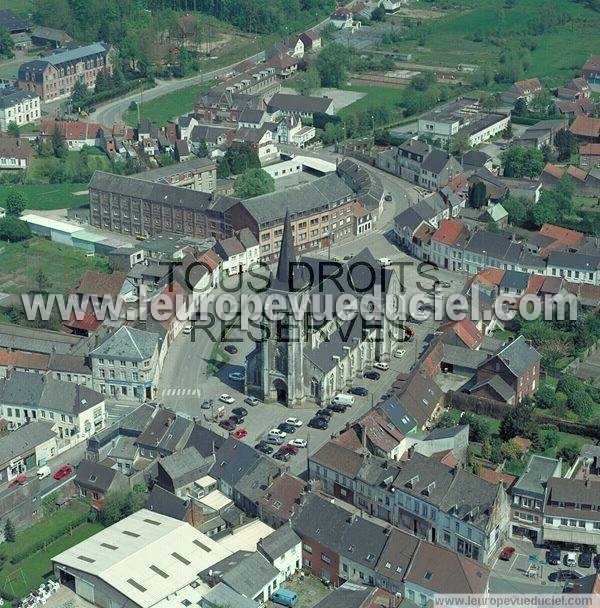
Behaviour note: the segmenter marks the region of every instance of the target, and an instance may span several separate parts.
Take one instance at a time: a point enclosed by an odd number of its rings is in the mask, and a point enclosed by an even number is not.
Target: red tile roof
[[[588,116],[577,116],[570,128],[571,132],[576,136],[587,137],[600,138],[600,119],[587,117]]]
[[[540,229],[540,234],[555,239],[568,246],[573,247],[580,247],[583,243],[585,237],[583,233],[548,223],[544,223]]]
[[[510,489],[517,479],[517,477],[509,474],[496,471],[491,471],[485,469],[479,473],[479,477],[491,483],[495,484],[502,483],[505,490]]]
[[[487,286],[499,286],[502,279],[504,277],[505,271],[500,269],[492,268],[486,268],[477,273],[473,278],[473,283],[480,283]]]
[[[542,173],[546,173],[558,179],[562,178],[565,172],[564,168],[560,167],[548,162],[544,168]]]
[[[277,516],[284,520],[289,520],[292,516],[298,503],[301,494],[305,488],[306,482],[299,478],[287,473],[283,473],[270,484],[259,500],[263,509],[275,512]]]
[[[586,181],[587,173],[581,169],[571,165],[569,165],[566,171],[568,175],[580,181],[584,182]]]
[[[600,143],[588,143],[590,144],[583,145],[579,147],[579,155],[595,155],[600,156]]]
[[[198,257],[199,263],[206,267],[210,272],[215,271],[220,265],[222,261],[219,255],[213,250],[208,250]]]
[[[468,234],[468,229],[463,223],[453,220],[447,219],[443,219],[437,231],[433,235],[431,239],[447,245],[452,245],[463,235]]]
[[[469,348],[473,350],[478,348],[481,344],[483,340],[482,334],[471,320],[465,317],[464,319],[447,323],[438,328],[443,332],[453,331],[462,342]]]
[[[93,295],[110,296],[114,301],[119,294],[127,275],[121,272],[114,272],[110,274],[87,270],[81,277],[79,283],[72,293]]]
[[[50,358],[48,355],[18,351],[12,351],[5,349],[0,349],[0,366],[6,367],[25,368],[36,370],[47,371]]]
[[[41,136],[52,136],[56,129],[68,140],[83,140],[96,139],[101,129],[108,133],[111,131],[99,123],[91,123],[75,121],[61,121],[49,119],[45,119],[41,120],[40,133]]]

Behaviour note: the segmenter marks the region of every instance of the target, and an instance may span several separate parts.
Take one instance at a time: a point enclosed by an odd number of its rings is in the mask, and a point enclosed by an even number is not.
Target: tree
[[[231,170],[228,162],[226,158],[222,158],[217,161],[217,177],[223,179],[229,177],[231,174]]]
[[[56,125],[51,138],[51,143],[54,155],[58,158],[62,159],[66,158],[68,152],[68,148],[64,137]]]
[[[509,222],[515,226],[520,226],[524,224],[527,218],[527,208],[525,200],[520,197],[508,196],[502,203],[502,205],[509,215]]]
[[[316,67],[313,66],[306,71],[298,74],[295,83],[295,87],[301,95],[308,96],[312,94],[316,90],[320,88],[321,82],[319,72]]]
[[[436,425],[437,428],[449,428],[453,427],[457,425],[455,417],[449,412],[444,412],[438,419]]]
[[[504,458],[502,454],[501,448],[502,442],[498,437],[495,436],[490,439],[491,446],[490,461],[497,464],[503,462]]]
[[[537,228],[541,227],[544,223],[550,223],[555,224],[558,220],[558,211],[555,202],[549,198],[540,196],[540,198],[538,202],[530,208],[530,217],[531,221]]]
[[[196,151],[199,157],[203,158],[208,157],[208,153],[209,153],[207,145],[205,141],[203,140],[204,141],[200,141],[197,145]]]
[[[485,205],[487,201],[487,190],[484,182],[480,181],[477,181],[470,187],[468,195],[469,206],[472,208],[478,209]]]
[[[345,83],[350,60],[349,55],[349,50],[344,46],[336,42],[325,47],[318,55],[315,65],[319,73],[321,84],[325,86],[338,88]]]
[[[5,58],[10,58],[14,57],[14,42],[8,30],[4,27],[0,27],[0,57]]]
[[[251,198],[275,191],[275,183],[272,176],[262,169],[250,169],[237,177],[234,186],[234,195],[240,198]]]
[[[9,216],[0,219],[0,240],[11,242],[17,242],[25,240],[31,237],[31,231],[27,223],[15,217]]]
[[[371,20],[374,21],[381,22],[385,21],[386,17],[386,12],[383,6],[381,4],[378,6],[372,11],[371,16]]]
[[[50,285],[50,281],[48,277],[42,268],[39,268],[36,274],[35,278],[39,291],[45,291]]]
[[[14,216],[18,216],[22,214],[26,207],[27,201],[23,194],[19,191],[11,189],[7,195],[5,201],[5,208],[8,215]]]
[[[455,157],[460,158],[465,151],[469,149],[470,145],[469,140],[469,135],[466,131],[460,130],[452,137],[450,151]]]
[[[501,444],[501,452],[504,457],[509,460],[516,460],[520,458],[523,454],[523,450],[520,444],[513,438]]]
[[[524,116],[527,112],[528,108],[527,105],[527,101],[523,98],[519,98],[515,103],[512,113],[516,116]]]
[[[20,131],[19,127],[16,122],[12,121],[8,123],[7,128],[7,133],[13,137],[18,138],[20,137]]]
[[[499,429],[499,436],[503,441],[507,441],[517,436],[529,437],[534,435],[533,428],[533,422],[531,418],[531,412],[530,408],[523,404],[517,404],[510,409],[504,416],[501,421]]]
[[[518,146],[510,146],[508,150],[502,155],[502,160],[504,168],[504,175],[507,177],[537,177],[541,172],[544,166],[543,156],[540,150],[533,148],[528,149]]]
[[[540,426],[537,431],[537,434],[535,442],[537,449],[546,450],[555,448],[558,444],[560,440],[560,435],[557,425],[546,424]]]
[[[463,416],[461,423],[469,425],[469,440],[480,443],[490,438],[491,430],[489,423],[485,419],[467,411]]]
[[[483,442],[481,448],[481,454],[482,458],[488,460],[491,458],[492,450],[492,446],[489,438],[486,438]]]
[[[543,114],[547,114],[551,99],[550,93],[546,89],[542,89],[536,93],[531,100],[529,107],[531,111],[536,113]]]
[[[552,387],[547,384],[542,384],[539,388],[535,395],[535,402],[538,407],[546,409],[553,407],[555,399],[555,392]]]
[[[595,402],[587,391],[582,389],[574,393],[573,397],[569,401],[569,407],[576,412],[582,422],[588,421],[593,415],[595,407]]]
[[[570,130],[562,128],[556,133],[554,139],[554,143],[558,151],[558,161],[567,161],[571,158],[572,154],[576,152],[578,144],[577,139],[571,132]]]
[[[568,465],[572,465],[575,461],[579,455],[579,447],[575,444],[568,444],[561,447],[557,452],[557,456],[565,461]]]
[[[71,102],[75,107],[79,107],[85,103],[89,96],[88,88],[81,80],[77,80],[72,89],[70,98]]]
[[[6,542],[15,542],[16,538],[16,531],[13,523],[11,519],[7,518],[5,523],[4,530],[4,537]]]

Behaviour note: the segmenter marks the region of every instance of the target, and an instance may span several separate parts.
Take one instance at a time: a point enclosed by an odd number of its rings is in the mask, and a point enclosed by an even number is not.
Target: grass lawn
[[[588,56],[597,50],[597,33],[600,26],[600,14],[570,0],[518,0],[514,8],[504,8],[504,3],[493,0],[462,0],[459,4],[460,8],[447,11],[443,18],[427,21],[422,28],[427,32],[423,46],[418,46],[415,40],[406,40],[389,47],[390,51],[412,53],[415,62],[454,66],[462,63],[480,65],[497,63],[501,49],[492,42],[497,30],[509,45],[523,35],[522,31],[528,23],[538,21],[542,12],[566,13],[573,19],[570,23],[538,36],[524,35],[536,43],[537,47],[528,54],[530,65],[527,72],[529,77],[537,76],[546,79],[548,84],[562,84],[563,80],[578,73]],[[483,34],[483,42],[477,42],[470,39],[475,31]]]
[[[78,192],[87,191],[88,184],[84,183],[62,183],[60,184],[30,184],[15,186],[10,186],[0,185],[0,200],[4,200],[8,192],[11,188],[16,188],[24,195],[27,200],[27,210],[50,210],[67,208],[80,206],[88,203],[88,198],[87,194],[74,194]]]
[[[298,578],[285,582],[282,587],[293,591],[298,594],[298,601],[295,608],[312,608],[331,592],[321,580],[312,575],[305,575],[303,579]],[[267,608],[278,608],[280,605],[267,600],[266,604]]]
[[[48,291],[63,293],[68,293],[77,283],[82,274],[87,270],[95,270],[109,273],[108,261],[100,256],[87,258],[84,251],[68,245],[60,245],[43,238],[35,237],[23,243],[0,243],[0,284],[5,293],[26,293],[34,289],[38,289],[36,278],[39,268],[43,270],[50,284]]]
[[[505,330],[496,330],[494,333],[494,337],[499,339],[502,340],[507,340],[512,337],[515,337],[515,333],[511,331]]]
[[[578,196],[574,196],[574,206],[577,208],[589,208],[600,209],[600,197],[592,197]]]
[[[104,529],[102,525],[97,523],[85,523],[73,531],[71,535],[66,535],[48,546],[45,550],[34,554],[16,565],[6,564],[0,572],[0,578],[6,581],[6,577],[10,575],[11,583],[6,584],[5,589],[12,592],[18,598],[23,598],[36,588],[52,574],[52,568],[51,559],[57,555]],[[49,518],[43,519],[46,524]]]

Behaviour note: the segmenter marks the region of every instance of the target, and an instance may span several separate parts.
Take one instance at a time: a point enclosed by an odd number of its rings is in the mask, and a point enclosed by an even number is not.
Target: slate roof
[[[360,565],[370,569],[374,569],[388,539],[387,529],[372,522],[364,518],[355,516],[350,524],[346,529],[341,539],[342,549],[340,555]]]
[[[271,99],[268,104],[268,111],[272,113],[274,109],[286,112],[313,113],[326,113],[333,102],[332,98],[325,97],[317,97],[288,94],[276,93]]]
[[[245,200],[241,203],[259,225],[271,222],[282,222],[286,212],[288,210],[293,221],[294,216],[309,212],[322,207],[327,208],[331,203],[355,196],[353,190],[335,173],[331,173],[315,180],[298,186]]]
[[[192,210],[205,210],[210,207],[213,199],[211,194],[194,190],[149,181],[139,176],[123,176],[95,170],[89,185],[90,189],[151,201]]]
[[[160,460],[159,465],[167,474],[171,479],[176,487],[178,487],[178,482],[190,483],[206,474],[211,462],[201,456],[195,448],[190,447],[174,453]]]
[[[432,430],[424,439],[424,441],[430,441],[442,439],[451,438],[456,436],[464,429],[469,425],[457,425],[452,427],[439,427]]]
[[[483,167],[492,158],[487,154],[478,150],[468,150],[462,157],[462,163],[463,167],[466,165],[473,167]]]
[[[551,478],[560,462],[555,459],[534,454],[530,456],[525,469],[516,482],[512,487],[512,493],[538,498],[543,500],[545,494],[547,481]]]
[[[27,23],[23,20],[11,10],[5,9],[0,10],[0,27],[6,29],[10,33],[28,29]]]
[[[258,550],[262,552],[271,562],[282,556],[288,551],[299,545],[302,541],[299,537],[293,530],[290,523],[288,522],[258,542]]]
[[[185,446],[186,448],[192,446],[205,458],[210,456],[218,450],[225,441],[224,437],[198,424],[195,424]]]
[[[491,233],[487,231],[480,230],[475,232],[464,249],[469,252],[475,253],[481,255],[487,255],[488,258],[500,259],[517,264],[523,247],[518,243],[512,241],[512,235],[504,232],[498,233]]]
[[[232,567],[224,570],[220,577],[223,582],[239,594],[251,598],[255,596],[274,579],[279,575],[279,570],[271,564],[263,555],[258,552],[254,552],[245,556],[236,564]],[[212,568],[213,571],[218,569],[216,564]]]
[[[89,460],[82,460],[77,467],[77,473],[74,482],[78,485],[85,488],[98,491],[104,493],[108,491],[117,476],[125,477],[119,471]]]
[[[125,326],[121,326],[115,333],[110,335],[107,339],[90,353],[94,357],[105,357],[111,359],[121,359],[129,361],[142,361],[151,359],[158,346],[159,340],[159,336],[156,334]]]
[[[524,292],[527,288],[530,274],[524,272],[513,270],[507,270],[501,280],[499,287],[502,289],[507,288],[511,290],[519,290]]]
[[[252,232],[248,228],[244,228],[238,233],[238,238],[241,243],[246,250],[258,246],[258,241]]]
[[[178,497],[174,494],[164,489],[158,485],[154,485],[148,497],[144,508],[178,520],[183,520],[188,510],[188,505],[186,501]]]
[[[21,426],[4,436],[0,438],[0,464],[4,464],[18,457],[29,454],[34,452],[35,447],[56,437],[56,433],[52,429],[52,424],[41,422],[31,422]]]
[[[91,367],[88,363],[86,357],[82,356],[56,353],[53,353],[50,357],[48,367],[50,370],[58,372],[67,372],[86,375],[91,375],[92,371]]]
[[[527,343],[524,337],[520,335],[501,350],[496,355],[511,371],[516,377],[519,377],[534,365],[540,361],[541,356],[535,348]]]
[[[44,375],[18,371],[13,371],[8,377],[0,381],[0,403],[34,407],[39,407],[62,412],[71,415],[77,415],[103,402],[105,397],[101,394],[84,386],[69,382],[57,380]]]
[[[424,170],[428,171],[436,175],[440,174],[446,167],[449,163],[456,162],[451,155],[444,151],[436,148],[432,148],[429,154],[425,157],[421,166]]]
[[[315,493],[309,493],[305,498],[304,502],[296,511],[292,519],[292,528],[302,538],[309,538],[338,553],[343,550],[342,536],[348,524],[351,514],[337,506],[327,499]]]
[[[377,406],[377,408],[389,421],[392,424],[405,435],[414,430],[417,425],[417,422],[408,412],[397,395],[391,395]]]
[[[559,251],[552,251],[548,258],[548,266],[555,266],[561,268],[566,268],[588,272],[592,272],[600,267],[600,255],[591,255],[584,253],[575,253]]]
[[[231,487],[235,487],[240,480],[253,468],[261,457],[259,453],[250,446],[232,438],[227,438],[217,452],[215,462],[209,471],[209,475],[216,479],[221,479]]]
[[[8,87],[0,88],[0,108],[4,109],[12,107],[17,104],[25,101],[34,99],[39,97],[36,93],[10,86]]]
[[[345,583],[329,594],[314,606],[314,608],[362,608],[375,590],[372,586],[359,585],[354,583]]]
[[[257,604],[252,600],[239,594],[224,583],[220,582],[204,594],[203,599],[207,604],[209,606],[229,606],[237,608],[256,608]]]
[[[498,375],[494,375],[476,384],[468,390],[472,393],[484,387],[489,387],[498,394],[500,398],[507,402],[514,398],[515,392],[510,385],[509,385]]]
[[[311,461],[322,466],[335,470],[349,478],[354,479],[358,473],[362,465],[363,457],[358,453],[336,442],[328,441],[315,453],[311,457]]]
[[[263,118],[266,113],[262,110],[250,108],[245,108],[241,113],[239,119],[239,123],[246,123],[259,124]]]
[[[379,574],[391,579],[397,584],[401,585],[405,574],[419,543],[419,539],[407,533],[396,528],[390,528],[386,545],[381,553],[375,569]]]
[[[433,218],[435,214],[434,210],[426,203],[417,207],[416,205],[408,208],[395,217],[395,223],[402,231],[406,226],[412,234],[424,222],[428,222]],[[423,203],[426,201],[420,201]]]

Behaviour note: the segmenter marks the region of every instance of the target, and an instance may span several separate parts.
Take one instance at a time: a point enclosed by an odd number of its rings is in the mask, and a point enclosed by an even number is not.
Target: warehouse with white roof
[[[150,608],[194,583],[198,578],[198,573],[227,558],[232,552],[186,523],[142,508],[137,512],[53,558],[54,572],[60,581],[75,588],[76,593],[90,602],[104,608]]]

